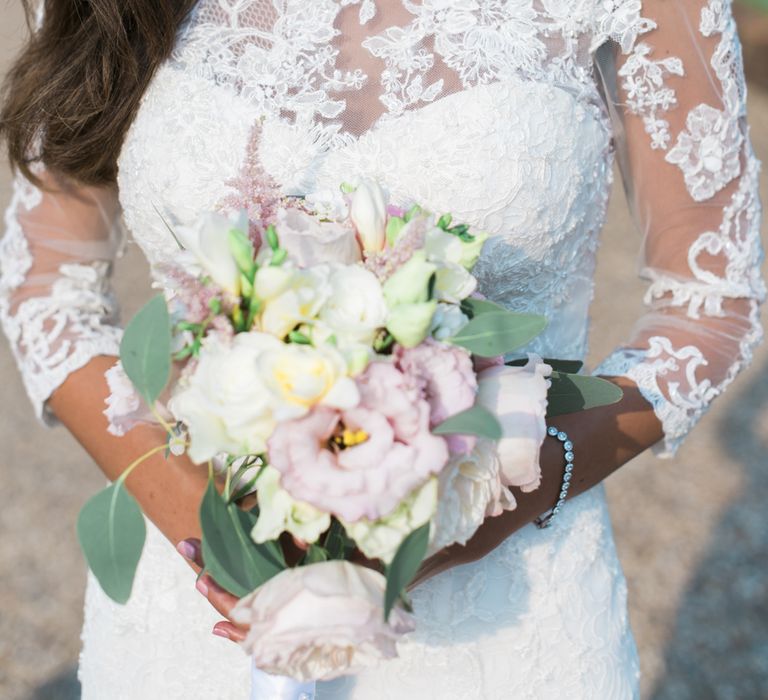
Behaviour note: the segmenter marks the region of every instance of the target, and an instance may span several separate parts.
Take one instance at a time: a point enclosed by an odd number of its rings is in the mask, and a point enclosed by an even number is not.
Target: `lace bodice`
[[[626,374],[637,382],[663,422],[668,453],[747,361],[761,334],[756,309],[765,292],[759,272],[757,165],[747,139],[739,45],[727,1],[663,2],[659,0],[404,0],[388,3],[369,0],[201,0],[181,28],[172,56],[158,71],[129,134],[120,161],[120,197],[127,224],[155,267],[174,251],[158,211],[186,221],[205,209],[249,206],[249,175],[260,162],[290,194],[306,194],[337,186],[339,180],[371,175],[382,180],[398,199],[418,198],[436,209],[445,209],[493,233],[477,270],[485,293],[510,307],[546,313],[551,324],[534,349],[559,356],[583,357],[594,261],[610,183],[612,142],[619,148],[625,179],[644,238],[643,276],[649,280],[648,311],[627,343],[597,369],[604,374]],[[116,352],[119,335],[106,279],[119,237],[114,222],[114,192],[66,188],[42,192],[20,178],[6,218],[0,312],[32,399],[42,415],[45,400],[67,375],[94,355]]]

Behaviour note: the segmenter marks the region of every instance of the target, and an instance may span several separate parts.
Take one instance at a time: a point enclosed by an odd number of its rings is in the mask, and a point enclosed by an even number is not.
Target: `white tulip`
[[[360,183],[353,195],[350,212],[350,216],[359,234],[365,252],[378,252],[384,248],[386,237],[386,197],[381,187],[375,182],[365,180]]]

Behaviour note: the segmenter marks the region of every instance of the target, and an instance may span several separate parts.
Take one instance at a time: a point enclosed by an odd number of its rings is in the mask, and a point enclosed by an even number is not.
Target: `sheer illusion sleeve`
[[[111,263],[122,240],[116,192],[109,188],[74,187],[42,172],[40,189],[20,175],[16,177],[13,196],[5,217],[6,230],[0,246],[0,319],[12,348],[30,398],[39,416],[49,422],[52,418],[44,403],[70,374],[98,355],[118,355],[120,331],[114,324],[118,310],[108,285]]]
[[[639,319],[628,342],[605,360],[594,372],[610,376],[626,376],[636,382],[662,422],[665,438],[655,449],[663,456],[671,455],[711,403],[750,361],[754,346],[763,338],[758,309],[766,294],[761,276],[760,207],[758,196],[759,165],[751,148],[745,116],[745,89],[739,40],[728,0],[644,0],[641,17],[612,37],[616,41],[597,52],[608,104],[614,117],[617,146],[630,205],[643,236],[641,276],[650,283],[645,298],[648,311]]]

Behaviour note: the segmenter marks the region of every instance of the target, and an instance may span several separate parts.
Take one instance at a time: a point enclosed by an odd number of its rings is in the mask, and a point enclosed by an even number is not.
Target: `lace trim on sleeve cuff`
[[[614,352],[591,373],[595,375],[628,377],[637,385],[642,395],[652,406],[662,425],[664,439],[652,447],[654,454],[662,458],[672,458],[693,426],[706,411],[711,400],[721,392],[721,387],[713,387],[709,381],[697,382],[695,375],[696,369],[707,362],[695,346],[687,346],[675,351],[667,338],[655,336],[650,339],[650,347],[646,350],[623,348]],[[683,377],[688,385],[683,392],[680,385]],[[665,385],[666,393],[660,388],[660,381]],[[669,376],[674,372],[674,380]]]

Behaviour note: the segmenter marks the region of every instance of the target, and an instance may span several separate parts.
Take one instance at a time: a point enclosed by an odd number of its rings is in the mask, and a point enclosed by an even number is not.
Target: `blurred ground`
[[[641,654],[644,698],[656,700],[768,700],[768,520],[765,505],[768,501],[768,346],[763,346],[750,369],[706,417],[674,462],[661,462],[643,455],[607,481],[620,553],[629,583],[631,616]],[[100,474],[63,430],[45,431],[33,419],[5,342],[0,344],[0,385],[2,393],[0,488],[0,697],[9,700],[73,700],[80,696],[75,678],[85,568],[74,535],[75,515],[86,498],[103,484]],[[596,299],[593,309],[592,360],[600,359],[623,338],[639,309],[643,288],[635,276],[635,260],[640,239],[628,221],[622,191],[617,186],[600,255]],[[768,94],[756,86],[762,80],[768,89],[768,45],[756,28],[760,16],[748,13],[742,23],[744,33],[754,35],[744,51],[755,81],[750,92],[751,133],[759,158],[768,163]],[[135,310],[147,285],[145,266],[136,251],[131,248],[117,269],[116,283],[127,317]],[[22,24],[17,1],[0,0],[0,75],[15,48]],[[5,167],[0,170],[0,204],[5,205],[10,191]],[[761,195],[768,201],[765,177]]]

